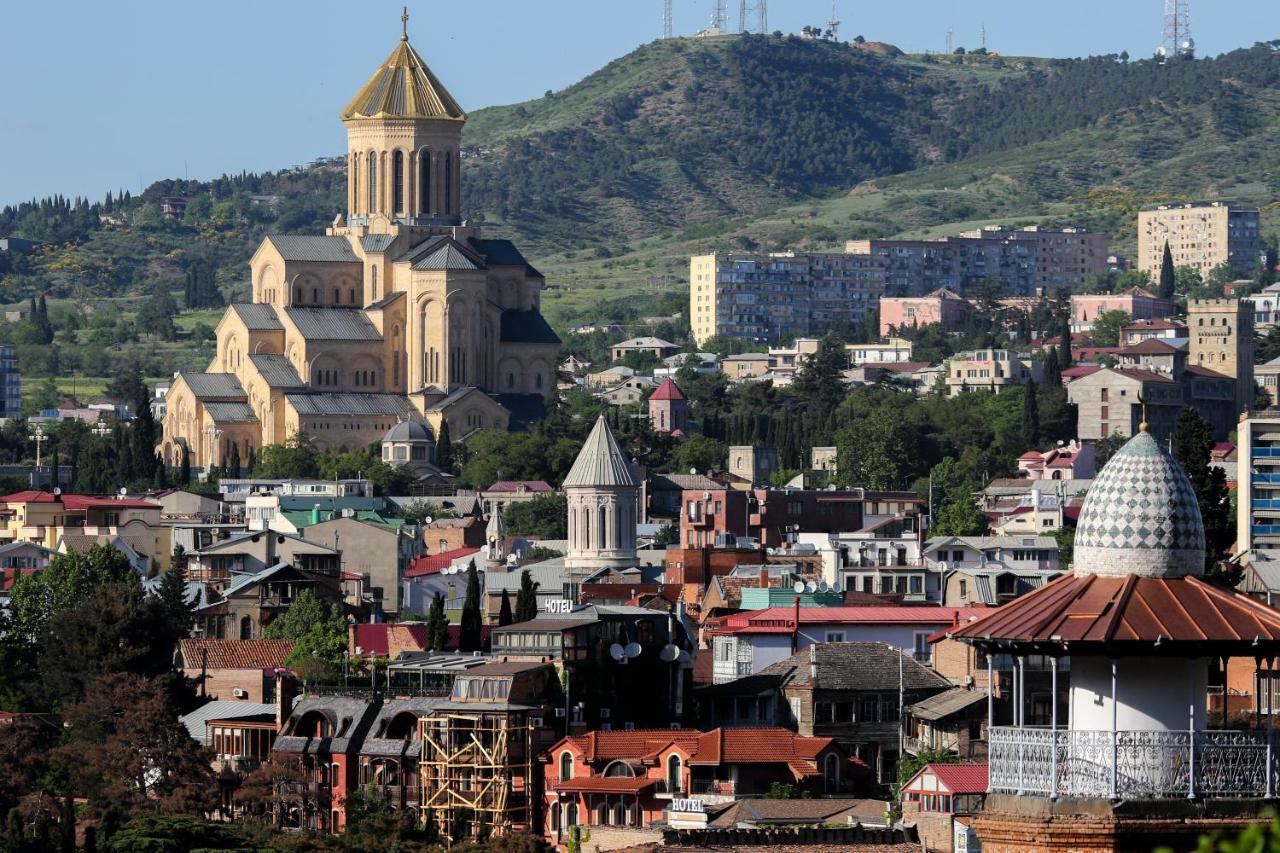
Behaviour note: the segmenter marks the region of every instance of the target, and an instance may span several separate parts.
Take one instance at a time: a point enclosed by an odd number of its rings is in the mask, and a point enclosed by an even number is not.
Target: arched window
[[[377,177],[377,153],[372,151],[368,155],[368,172],[369,176],[368,183],[368,212],[371,213],[377,212],[378,208]]]
[[[429,150],[424,149],[419,155],[419,169],[418,173],[419,181],[419,213],[426,215],[432,213],[431,182],[431,155]]]
[[[573,757],[570,751],[565,751],[560,754],[559,775],[560,782],[566,781],[573,778]]]
[[[319,302],[318,287],[313,287],[312,292],[312,299],[313,303],[318,304]]]
[[[565,826],[570,827],[578,825],[579,823],[578,803],[570,803],[566,810],[566,815]]]
[[[393,201],[392,205],[395,212],[400,213],[406,211],[405,197],[404,164],[404,155],[402,151],[398,150],[393,153]]]
[[[829,753],[824,760],[824,775],[826,784],[829,790],[839,785],[839,760],[837,755],[833,753]]]
[[[668,758],[667,765],[667,792],[674,794],[682,792],[681,773],[681,760],[678,755],[673,754]]]
[[[359,200],[359,183],[358,179],[359,159],[359,155],[353,153],[350,158],[349,169],[351,187],[352,191],[351,196],[351,212],[354,213]]]
[[[509,372],[507,377],[507,381],[508,389],[510,390],[514,389],[514,376],[513,372]]]
[[[550,832],[560,832],[561,807],[559,803],[553,803],[550,809]]]
[[[543,386],[543,379],[542,374],[539,373],[535,375],[535,384],[537,389],[541,390]]]
[[[333,304],[337,305],[341,304],[341,296],[339,288],[334,288],[333,295]]]
[[[608,825],[609,819],[609,809],[606,802],[602,802],[597,805],[595,825],[603,826]]]
[[[252,639],[252,621],[250,617],[246,615],[240,619],[240,640],[247,640]]]
[[[295,287],[295,303],[301,304],[303,300],[302,291],[302,287]]]
[[[443,184],[444,196],[443,207],[446,214],[452,213],[453,167],[453,154],[448,152],[443,155],[444,163],[444,169]]]
[[[622,826],[626,824],[626,810],[623,804],[619,801],[613,806],[613,818],[611,822],[613,825]]]

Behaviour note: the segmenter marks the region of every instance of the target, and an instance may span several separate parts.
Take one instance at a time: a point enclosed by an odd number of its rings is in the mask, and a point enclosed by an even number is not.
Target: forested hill
[[[1232,195],[1266,203],[1280,194],[1280,43],[1261,44],[1216,58],[1160,64],[1117,57],[1051,61],[990,56],[886,57],[849,45],[793,37],[727,36],[659,41],[643,46],[563,91],[524,103],[472,112],[465,136],[465,213],[515,238],[565,287],[619,274],[624,264],[576,270],[574,258],[627,255],[645,240],[651,286],[673,290],[681,255],[715,245],[757,246],[838,245],[845,237],[883,235],[950,222],[1089,212],[1100,194],[1123,195],[1123,215],[1084,224],[1129,229],[1129,206],[1160,198]],[[179,290],[193,264],[215,265],[223,291],[246,292],[245,262],[264,232],[317,232],[342,208],[341,160],[269,174],[229,176],[212,182],[159,181],[140,195],[96,201],[55,198],[0,210],[0,233],[53,243],[16,263],[0,258],[0,302],[15,302],[34,293],[101,298]],[[795,211],[780,210],[791,221],[769,231],[754,226],[788,204],[816,218],[856,188],[859,207],[825,221],[799,222]],[[158,200],[168,194],[194,198],[181,222],[161,218]]]

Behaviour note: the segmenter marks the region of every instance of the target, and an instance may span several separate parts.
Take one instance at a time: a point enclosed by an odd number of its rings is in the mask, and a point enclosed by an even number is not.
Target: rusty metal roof
[[[1280,612],[1244,595],[1191,576],[1175,578],[1109,577],[1090,575],[1068,575],[947,633],[949,637],[977,644],[1047,646],[1144,644],[1218,646],[1237,653],[1269,647],[1273,655],[1280,645]]]

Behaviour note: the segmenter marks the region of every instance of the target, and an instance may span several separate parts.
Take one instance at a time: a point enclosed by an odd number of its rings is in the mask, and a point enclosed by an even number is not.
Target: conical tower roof
[[[620,447],[608,426],[602,414],[598,419],[563,483],[563,487],[638,487],[640,483],[635,471]]]
[[[1144,429],[1114,454],[1090,486],[1082,507],[1074,541],[1073,570],[1076,575],[1166,577],[1204,574],[1205,534],[1196,494],[1186,474],[1164,448]]]
[[[406,21],[406,30],[397,46],[341,113],[342,120],[391,118],[410,119],[436,119],[466,121],[466,114],[409,43],[407,36],[407,14],[401,19]]]

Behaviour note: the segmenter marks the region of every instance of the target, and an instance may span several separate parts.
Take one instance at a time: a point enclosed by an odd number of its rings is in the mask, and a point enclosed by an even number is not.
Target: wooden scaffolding
[[[422,780],[422,821],[433,820],[450,843],[471,839],[478,840],[535,827],[537,801],[535,789],[532,733],[526,713],[496,710],[490,711],[440,711],[419,721],[422,749],[420,769]]]

